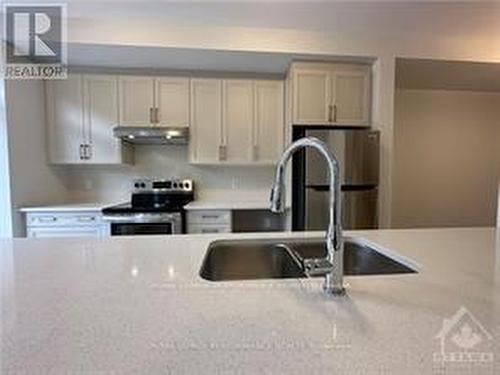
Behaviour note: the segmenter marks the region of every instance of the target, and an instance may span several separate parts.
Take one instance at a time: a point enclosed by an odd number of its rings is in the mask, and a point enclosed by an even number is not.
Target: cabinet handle
[[[328,122],[332,122],[332,105],[328,105]]]
[[[218,219],[219,217],[219,215],[213,215],[205,214],[207,215],[202,215],[202,218],[205,219]]]
[[[204,228],[200,231],[203,233],[218,233],[220,232],[219,229],[210,229]]]
[[[334,113],[333,117],[333,121],[336,122],[337,122],[337,106],[336,103],[333,107],[333,113]]]
[[[252,156],[254,161],[258,160],[259,156],[259,147],[258,145],[254,145],[252,151]]]
[[[227,158],[227,149],[225,145],[220,145],[219,148],[219,160],[221,161],[225,161]]]
[[[158,124],[160,122],[159,117],[159,108],[155,107],[157,108],[154,108],[154,119],[156,124]]]
[[[96,219],[95,217],[91,216],[81,216],[77,218],[77,221],[82,222],[88,222],[95,221]]]
[[[84,160],[84,146],[85,145],[81,144],[79,146],[79,156],[80,160]]]
[[[86,145],[87,151],[87,160],[90,160],[92,158],[93,152],[92,145],[88,144]]]
[[[155,121],[154,120],[154,108],[152,107],[150,107],[149,112],[150,122],[152,125]]]
[[[57,221],[57,218],[53,216],[48,216],[44,217],[40,217],[37,219],[41,222],[53,222]]]

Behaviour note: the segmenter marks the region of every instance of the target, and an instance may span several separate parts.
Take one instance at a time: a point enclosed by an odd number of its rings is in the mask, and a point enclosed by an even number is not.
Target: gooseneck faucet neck
[[[330,190],[329,207],[329,223],[326,234],[327,260],[332,266],[331,271],[325,274],[325,281],[324,288],[325,292],[335,295],[344,294],[343,279],[343,248],[341,218],[341,195],[339,169],[338,161],[328,148],[326,144],[314,137],[307,137],[298,140],[291,144],[283,153],[277,165],[275,180],[271,193],[271,211],[280,213],[284,212],[285,202],[285,168],[291,158],[295,152],[302,148],[309,147],[313,148],[323,155],[327,162],[329,173],[329,186]]]

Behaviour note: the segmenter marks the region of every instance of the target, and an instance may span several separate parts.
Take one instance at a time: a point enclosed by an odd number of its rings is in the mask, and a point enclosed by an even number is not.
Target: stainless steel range
[[[105,208],[102,211],[104,220],[110,222],[112,236],[125,235],[165,235],[185,233],[185,214],[183,207],[194,199],[194,188],[192,180],[162,180],[138,179],[133,182],[133,190],[130,202]]]

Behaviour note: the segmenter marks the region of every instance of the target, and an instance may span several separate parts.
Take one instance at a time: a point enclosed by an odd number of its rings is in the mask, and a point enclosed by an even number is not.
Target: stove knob
[[[135,183],[134,186],[137,190],[140,186],[140,184],[139,183]]]
[[[189,189],[189,183],[187,182],[184,183],[184,188],[187,189]]]
[[[176,189],[178,188],[178,186],[177,182],[174,182],[173,184],[173,188]]]
[[[146,184],[145,183],[141,183],[140,186],[140,187],[144,189],[146,186]]]

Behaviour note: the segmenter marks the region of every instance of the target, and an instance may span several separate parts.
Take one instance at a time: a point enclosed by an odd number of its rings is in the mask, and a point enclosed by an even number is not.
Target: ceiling
[[[396,87],[407,89],[461,90],[472,91],[500,92],[500,63],[487,63],[437,60],[415,59],[396,59]]]

